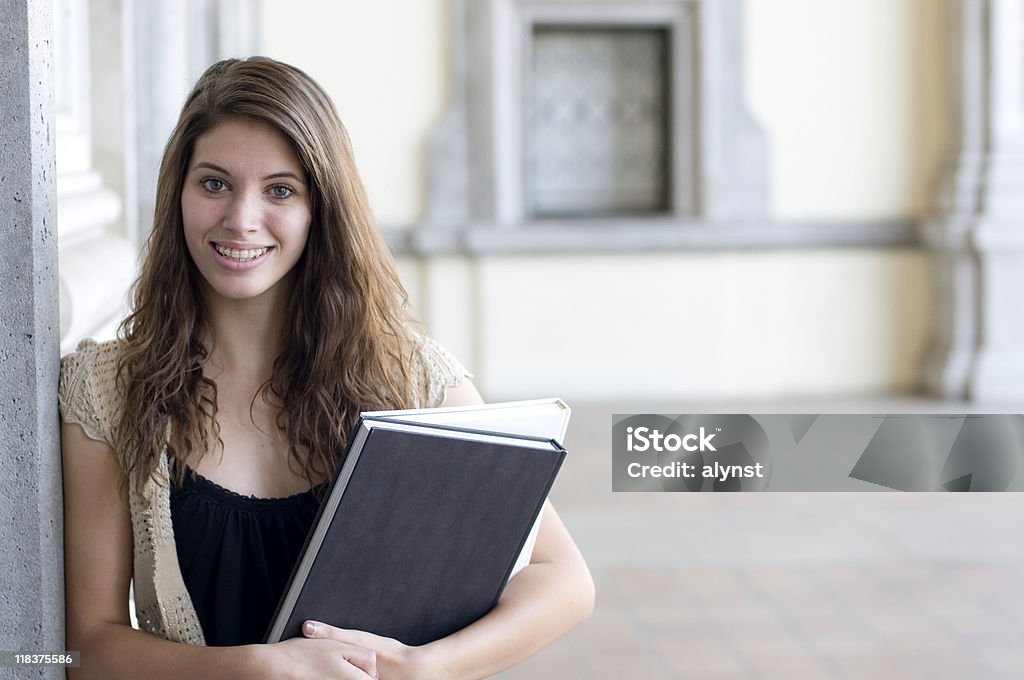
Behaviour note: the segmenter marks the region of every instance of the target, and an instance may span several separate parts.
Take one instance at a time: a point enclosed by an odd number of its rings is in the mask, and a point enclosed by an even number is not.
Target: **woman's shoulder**
[[[79,365],[84,362],[115,362],[124,342],[118,338],[104,341],[98,341],[91,338],[82,339],[73,351],[63,356],[61,360],[63,370],[65,366]]]
[[[61,359],[58,399],[61,415],[65,421],[80,424],[89,437],[113,445],[113,425],[117,406],[116,373],[121,344],[119,340],[100,342],[90,339],[80,341],[75,350]]]
[[[117,339],[100,342],[88,338],[81,341],[74,351],[61,358],[61,390],[75,387],[77,382],[93,379],[101,383],[107,380],[113,381],[117,360],[122,348],[122,341]]]
[[[422,403],[417,406],[424,407],[438,407],[444,399],[446,388],[461,384],[465,378],[472,376],[455,356],[441,344],[429,336],[419,333],[413,333],[413,377],[417,382]]]

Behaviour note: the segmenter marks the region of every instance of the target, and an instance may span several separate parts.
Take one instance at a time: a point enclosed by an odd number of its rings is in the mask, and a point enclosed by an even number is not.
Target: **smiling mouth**
[[[224,247],[214,242],[213,247],[220,255],[231,260],[239,262],[244,262],[256,259],[270,251],[271,247],[264,247],[252,249],[237,249]]]

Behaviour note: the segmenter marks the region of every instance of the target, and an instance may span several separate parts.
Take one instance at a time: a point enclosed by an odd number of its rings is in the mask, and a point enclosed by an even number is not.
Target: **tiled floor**
[[[592,619],[535,658],[501,676],[506,680],[558,678],[857,679],[1024,679],[1024,494],[775,493],[757,494],[628,494],[611,492],[610,433],[613,412],[685,412],[687,408],[574,406],[574,419],[566,444],[570,453],[552,497],[589,562],[598,587],[598,603]],[[948,406],[871,404],[868,412],[958,411]],[[733,408],[726,412],[765,412],[769,409]],[[833,405],[832,413],[858,410],[845,405]]]

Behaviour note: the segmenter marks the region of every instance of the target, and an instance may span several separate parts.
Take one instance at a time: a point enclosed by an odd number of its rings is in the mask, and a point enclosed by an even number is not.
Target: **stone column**
[[[57,402],[58,359],[57,256],[55,182],[52,11],[50,3],[27,0],[0,0],[0,149],[0,235],[6,251],[0,261],[0,472],[5,490],[0,495],[0,650],[58,651],[64,649],[63,526]],[[63,679],[62,667],[4,669],[5,677]]]
[[[954,134],[950,156],[940,192],[938,216],[925,226],[925,240],[934,255],[936,292],[932,344],[926,360],[924,382],[930,390],[946,397],[985,400],[1019,399],[1024,396],[1024,305],[1020,304],[1020,291],[1024,289],[1024,4],[1019,0],[949,0],[951,51],[951,110]]]

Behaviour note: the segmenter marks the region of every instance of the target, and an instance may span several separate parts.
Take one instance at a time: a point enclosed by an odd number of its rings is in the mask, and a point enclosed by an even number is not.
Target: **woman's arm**
[[[308,647],[309,643],[328,642],[297,639],[274,645],[255,645],[236,647],[202,647],[170,642],[131,627],[128,609],[128,595],[132,569],[132,532],[126,490],[120,488],[118,463],[109,445],[88,438],[79,424],[62,424],[62,449],[65,513],[65,556],[67,611],[67,649],[81,651],[81,667],[68,669],[69,680],[165,679],[187,677],[196,679],[261,678],[369,678],[354,663],[375,674],[373,653],[351,645]]]
[[[479,678],[489,676],[523,661],[566,633],[590,615],[594,602],[594,586],[588,569],[574,542],[552,506],[548,502],[544,512],[531,563],[509,582],[494,610],[477,622],[450,636],[421,648],[421,656],[435,678]]]
[[[439,678],[454,679],[486,677],[519,663],[555,640],[590,615],[594,601],[594,585],[584,559],[551,504],[547,502],[530,564],[509,582],[495,608],[480,620],[447,637],[420,647],[408,647],[394,640],[359,631],[342,630],[321,624],[308,637],[332,639],[366,647],[376,651],[381,680],[397,680],[407,678]],[[484,402],[472,383],[467,380],[447,390],[444,406],[467,405]]]

